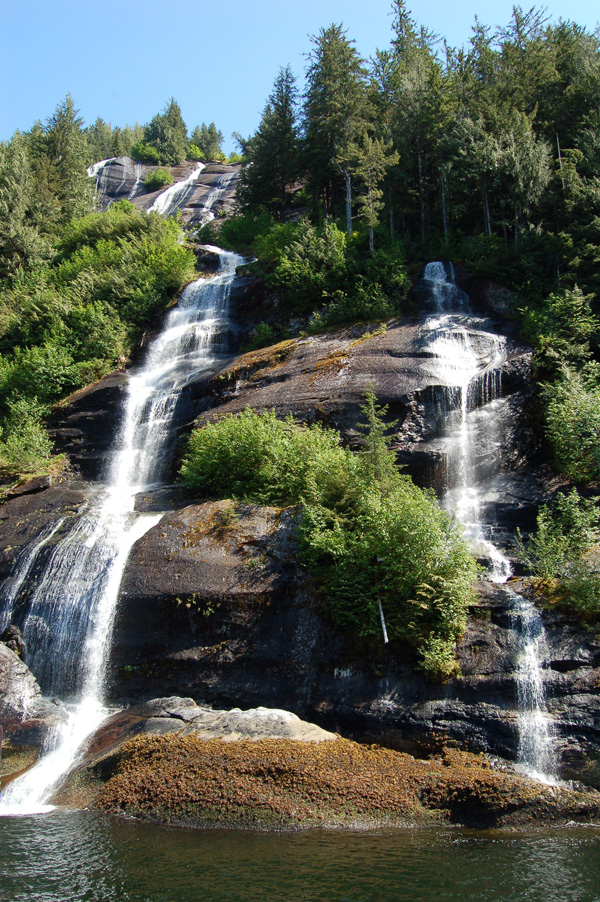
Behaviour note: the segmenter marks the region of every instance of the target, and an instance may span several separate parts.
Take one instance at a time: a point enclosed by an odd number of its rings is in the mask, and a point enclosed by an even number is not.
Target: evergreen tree
[[[156,114],[144,130],[144,141],[157,151],[160,163],[175,165],[181,162],[186,158],[187,139],[187,129],[178,104],[172,97],[162,113]]]
[[[0,165],[0,277],[11,277],[19,273],[23,268],[35,266],[49,255],[50,249],[48,242],[41,236],[32,212],[36,204],[33,173],[27,150],[27,141],[17,131],[4,152]]]
[[[224,139],[222,132],[216,128],[215,122],[211,122],[208,126],[203,122],[200,127],[196,126],[191,134],[189,143],[200,150],[205,160],[218,160],[224,158],[221,147]]]
[[[365,135],[361,145],[356,149],[355,168],[356,174],[362,186],[358,199],[361,214],[369,229],[369,248],[371,255],[374,251],[374,230],[379,222],[379,215],[384,206],[382,199],[383,192],[380,186],[388,168],[396,164],[399,158],[397,152],[391,152],[391,144],[386,144],[379,139]]]
[[[305,147],[305,165],[316,206],[319,197],[324,196],[326,213],[331,209],[340,176],[343,176],[347,233],[352,231],[352,161],[357,139],[365,130],[367,123],[367,71],[352,42],[348,40],[340,25],[333,24],[312,38],[313,49],[309,57],[304,113]]]
[[[297,97],[296,81],[289,67],[280,70],[262,117],[258,130],[247,145],[246,154],[252,164],[246,166],[241,173],[237,196],[243,209],[262,207],[279,219],[289,205],[290,187],[298,176],[298,132],[296,119]]]
[[[60,209],[59,217],[61,221],[68,222],[75,217],[83,215],[93,209],[93,192],[86,170],[88,162],[88,147],[86,137],[82,129],[82,120],[74,106],[71,96],[67,95],[64,101],[58,105],[53,115],[48,119],[44,130],[46,154],[55,174],[56,184],[56,194]]]
[[[88,145],[88,159],[90,163],[93,163],[113,157],[113,134],[111,125],[105,122],[102,118],[98,118],[92,125],[85,129],[85,133]]]

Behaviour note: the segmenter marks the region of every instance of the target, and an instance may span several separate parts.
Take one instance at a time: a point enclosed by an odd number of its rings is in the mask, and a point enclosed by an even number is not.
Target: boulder
[[[12,746],[41,746],[49,730],[66,715],[62,706],[43,697],[39,686],[33,675],[21,659],[4,644],[0,642],[0,723],[3,727],[4,737],[9,739]]]

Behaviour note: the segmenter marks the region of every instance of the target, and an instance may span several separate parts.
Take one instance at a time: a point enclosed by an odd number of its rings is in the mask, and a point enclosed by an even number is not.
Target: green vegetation
[[[559,494],[552,506],[541,506],[537,520],[537,531],[526,543],[520,538],[519,546],[521,557],[536,576],[540,590],[554,603],[573,612],[581,619],[594,622],[600,620],[600,561],[598,557],[600,534],[598,527],[600,513],[594,499],[582,499],[575,489],[568,494]]]
[[[174,180],[172,173],[168,170],[159,167],[155,170],[148,173],[145,180],[145,188],[148,193],[173,184]]]
[[[225,156],[222,151],[221,147],[223,140],[223,135],[221,131],[217,129],[213,121],[207,126],[204,122],[200,127],[196,126],[193,131],[190,137],[190,148],[193,147],[198,151],[200,155],[192,158],[202,160],[221,161],[225,161]]]
[[[182,244],[180,226],[155,214],[142,214],[126,201],[112,205],[106,213],[93,213],[93,197],[86,169],[87,157],[86,133],[69,96],[43,126],[37,123],[28,134],[18,134],[0,149],[0,381],[0,470],[10,473],[32,472],[48,465],[51,445],[41,422],[49,407],[76,389],[104,375],[136,346],[144,329],[163,310],[193,275],[194,254]],[[100,140],[102,129],[96,128],[96,137]]]
[[[458,527],[439,508],[433,495],[417,488],[408,477],[399,473],[386,436],[385,411],[376,406],[374,393],[369,392],[363,410],[367,421],[365,451],[356,455],[340,447],[338,433],[318,426],[298,427],[291,417],[279,421],[273,412],[257,413],[249,409],[237,416],[228,416],[193,433],[180,473],[190,490],[208,497],[226,497],[278,505],[301,504],[302,556],[319,582],[325,610],[335,623],[362,636],[381,636],[379,603],[383,610],[390,638],[415,647],[421,667],[431,679],[443,680],[455,672],[455,643],[465,626],[467,605],[471,600],[476,567]]]
[[[404,0],[392,0],[391,42],[367,64],[340,24],[332,24],[311,38],[301,99],[290,67],[280,69],[255,135],[238,139],[245,163],[238,192],[240,218],[219,233],[223,240],[258,257],[255,266],[277,298],[278,330],[285,333],[286,320],[303,316],[308,330],[358,319],[383,318],[406,311],[406,271],[414,275],[427,259],[452,259],[464,262],[473,276],[496,281],[519,293],[524,338],[534,344],[536,375],[543,389],[543,422],[557,468],[574,481],[598,479],[599,380],[590,362],[599,361],[600,259],[600,115],[600,37],[569,21],[550,22],[544,11],[515,6],[508,26],[491,29],[476,20],[467,49],[452,49],[415,21]]]
[[[307,217],[295,223],[276,222],[266,211],[258,215],[246,214],[230,218],[221,225],[217,239],[210,225],[200,231],[201,240],[211,243],[218,240],[221,246],[240,249],[259,258],[257,266],[268,287],[277,293],[281,300],[277,315],[282,317],[299,314],[305,317],[311,331],[339,323],[388,318],[408,311],[407,297],[409,284],[403,249],[399,244],[376,250],[373,255],[365,254],[364,244],[369,239],[367,234],[354,233],[350,236],[331,221],[314,225]]]

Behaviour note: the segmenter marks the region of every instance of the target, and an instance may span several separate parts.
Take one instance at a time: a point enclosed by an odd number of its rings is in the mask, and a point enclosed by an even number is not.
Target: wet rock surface
[[[96,189],[98,202],[101,209],[106,210],[110,204],[119,200],[127,199],[140,209],[147,210],[166,189],[147,193],[144,183],[149,172],[154,171],[158,167],[134,162],[129,156],[112,158],[103,166],[96,179]],[[199,222],[204,203],[209,193],[223,174],[239,172],[240,166],[218,163],[207,163],[196,181],[179,198],[177,208],[181,215],[181,222],[185,225],[193,225]],[[190,160],[174,166],[161,167],[170,170],[175,184],[188,178],[197,168],[197,164]],[[234,200],[235,186],[233,183],[227,190],[214,211],[226,213],[231,212]]]
[[[4,735],[12,747],[30,746],[39,748],[50,729],[65,716],[61,705],[43,697],[39,686],[35,678],[21,658],[0,641],[0,722]]]
[[[43,487],[39,486],[40,480],[32,480],[33,486],[27,483],[5,495],[6,500],[0,505],[0,579],[10,579],[21,553],[26,550],[44,534],[44,530],[56,524],[60,519],[64,519],[64,529],[57,532],[55,539],[48,543],[44,555],[73,523],[76,517],[86,505],[88,497],[85,484],[78,478],[65,476],[53,478],[45,477]],[[2,590],[6,591],[11,586],[5,585]]]
[[[110,673],[111,691],[115,700],[134,700],[158,694],[183,693],[210,705],[275,705],[349,736],[376,741],[411,752],[451,741],[474,751],[489,751],[514,760],[519,736],[516,663],[519,642],[509,594],[500,587],[484,582],[458,650],[461,676],[441,686],[430,684],[415,670],[410,651],[342,635],[332,627],[315,602],[308,576],[297,560],[295,512],[224,502],[190,506],[167,516],[135,545],[129,561],[116,620]],[[600,744],[600,641],[553,613],[548,616],[548,668],[545,673],[548,707],[567,775],[600,785],[593,763]]]
[[[440,687],[425,683],[409,651],[338,634],[320,610],[308,575],[297,559],[296,512],[219,502],[192,505],[179,489],[166,488],[137,497],[137,510],[166,511],[163,519],[134,546],[125,572],[115,626],[109,678],[111,698],[118,702],[139,702],[153,696],[187,695],[202,705],[281,708],[349,736],[374,739],[399,749],[423,750],[447,741],[514,759],[518,743],[517,692],[515,666],[517,639],[508,599],[502,589],[485,583],[458,650],[462,676]],[[218,359],[212,371],[189,386],[178,418],[182,430],[224,414],[238,412],[247,405],[337,427],[352,447],[361,444],[357,427],[365,390],[372,384],[381,404],[389,404],[388,419],[398,419],[392,444],[410,474],[426,484],[441,453],[438,416],[440,394],[445,389],[424,365],[421,325],[415,320],[402,320],[377,333],[376,324],[341,329],[307,339],[295,339],[247,355]],[[600,642],[556,613],[545,613],[549,647],[545,683],[564,773],[600,787]],[[540,459],[529,417],[529,348],[508,338],[508,361],[504,368],[500,442],[503,458],[500,472],[484,480],[483,504],[492,520],[508,533],[533,523],[537,505],[551,498],[561,484]],[[26,486],[0,505],[0,575],[9,578],[21,552],[39,537],[44,527],[64,517],[66,521],[41,554],[30,576],[33,585],[51,548],[72,524],[90,489],[83,483],[70,479]],[[52,416],[53,434],[86,475],[97,476],[117,427],[124,374],[115,374],[75,396]],[[240,311],[252,293],[252,278],[237,286]],[[26,598],[21,596],[14,623],[26,613]]]

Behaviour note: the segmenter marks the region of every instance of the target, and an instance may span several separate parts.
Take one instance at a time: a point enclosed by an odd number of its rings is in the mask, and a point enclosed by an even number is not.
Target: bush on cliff
[[[257,257],[257,266],[268,286],[281,299],[280,313],[311,315],[320,328],[339,323],[389,318],[407,310],[408,277],[401,245],[392,243],[371,255],[366,251],[367,235],[364,231],[353,232],[350,236],[333,222],[315,225],[306,219],[285,223],[277,222],[265,211],[230,218],[219,228],[218,239],[209,225],[199,232],[199,240],[243,251]]]
[[[540,508],[537,519],[537,530],[526,543],[519,537],[520,558],[527,564],[537,579],[538,587],[552,602],[571,611],[584,621],[597,620],[600,616],[600,567],[597,554],[600,535],[598,524],[600,513],[594,499],[583,499],[574,488],[569,494],[559,494],[552,505],[544,505]]]
[[[318,426],[300,427],[289,417],[279,421],[273,411],[258,413],[249,409],[198,429],[193,435],[180,473],[189,488],[208,497],[231,497],[262,503],[303,505],[300,526],[303,557],[318,580],[326,611],[336,624],[365,636],[381,636],[380,603],[390,639],[403,641],[416,648],[421,667],[431,679],[445,679],[455,671],[455,643],[464,628],[477,568],[457,525],[439,508],[433,495],[420,489],[396,469],[394,453],[389,450],[381,410],[376,407],[374,394],[369,393],[363,409],[366,417],[366,451],[354,454],[340,446],[338,433]]]
[[[174,182],[174,178],[171,171],[160,167],[153,171],[150,171],[146,177],[144,185],[147,192],[152,192],[173,184]]]
[[[142,332],[194,275],[194,255],[181,241],[181,228],[172,220],[165,220],[156,214],[139,213],[132,204],[124,201],[113,205],[104,213],[94,213],[71,221],[55,240],[52,260],[3,283],[0,304],[0,419],[4,434],[3,459],[16,473],[30,471],[32,458],[27,448],[32,444],[34,457],[46,442],[39,444],[34,434],[43,429],[37,404],[45,408],[114,368],[122,355],[128,354],[139,341]],[[35,430],[27,418],[29,440],[22,442],[14,432],[20,426],[10,407],[16,397],[35,407]]]

